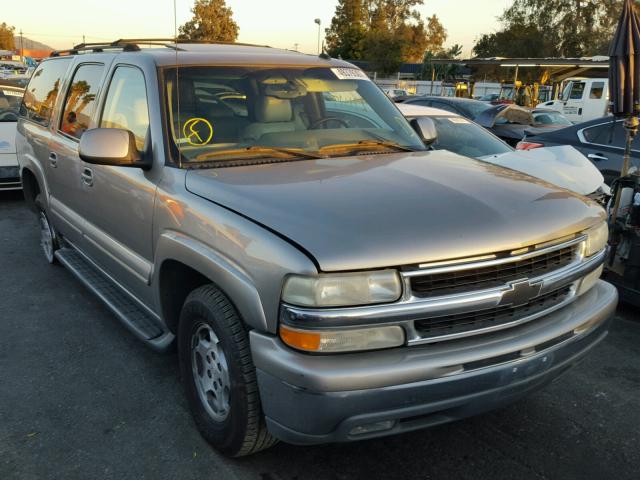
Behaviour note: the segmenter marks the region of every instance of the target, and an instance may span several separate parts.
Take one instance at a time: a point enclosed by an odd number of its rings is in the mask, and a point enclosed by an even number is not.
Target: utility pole
[[[82,43],[84,44],[86,43],[85,36],[83,33],[82,38]]]
[[[22,62],[24,61],[23,50],[23,32],[21,28],[20,33],[20,57]]]

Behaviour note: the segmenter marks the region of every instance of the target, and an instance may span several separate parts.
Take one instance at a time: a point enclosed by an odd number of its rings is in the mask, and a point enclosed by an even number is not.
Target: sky
[[[174,0],[22,0],[15,3],[22,8],[3,9],[0,21],[16,27],[16,32],[22,30],[25,36],[56,48],[68,48],[83,41],[83,34],[87,42],[104,41],[120,38],[172,37],[174,30]],[[329,25],[338,0],[227,0],[227,5],[233,9],[235,21],[240,25],[240,35],[238,41],[291,49],[297,48],[305,53],[316,53],[318,28],[314,22],[315,18],[321,18],[322,30]],[[496,18],[513,0],[425,0],[424,5],[417,8],[425,18],[436,13],[449,33],[447,45],[457,43],[463,45],[463,56],[469,56],[475,40],[483,33],[495,31],[498,27]],[[175,0],[178,26],[190,18],[193,0]]]

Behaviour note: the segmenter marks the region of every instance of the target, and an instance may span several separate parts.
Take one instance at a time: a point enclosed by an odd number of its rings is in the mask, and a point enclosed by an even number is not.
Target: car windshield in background
[[[534,126],[571,126],[572,124],[568,119],[558,112],[550,111],[546,111],[542,112],[533,112]]]
[[[424,150],[424,145],[406,120],[385,95],[360,70],[348,68],[191,67],[180,68],[177,80],[175,69],[166,70],[165,77],[169,128],[173,141],[173,155],[180,158],[181,163],[211,162],[266,157],[285,158],[328,157],[383,150]]]
[[[19,110],[23,95],[23,89],[4,86],[0,85],[0,122],[17,122],[19,113]]]
[[[477,117],[481,113],[486,110],[493,107],[492,105],[478,101],[474,100],[465,101],[460,103],[460,107],[467,112],[468,112],[467,117],[473,119]]]
[[[455,116],[430,116],[435,123],[437,134],[437,140],[432,146],[437,149],[444,149],[462,155],[475,158],[511,152],[513,149],[478,125],[464,118]]]

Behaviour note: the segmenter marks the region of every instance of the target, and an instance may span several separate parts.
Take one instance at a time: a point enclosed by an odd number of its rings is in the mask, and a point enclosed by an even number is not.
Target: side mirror
[[[79,146],[79,155],[82,160],[91,164],[128,167],[134,167],[146,169],[151,167],[151,160],[145,160],[137,148],[134,135],[130,130],[111,128],[96,128],[85,131],[82,135]]]
[[[418,117],[411,120],[410,124],[417,133],[425,145],[429,146],[437,140],[437,132],[435,124],[431,118],[427,117]]]

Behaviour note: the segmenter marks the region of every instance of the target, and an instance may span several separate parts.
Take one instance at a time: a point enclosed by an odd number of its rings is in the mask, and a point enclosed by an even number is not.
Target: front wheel
[[[261,409],[255,370],[251,357],[247,331],[234,307],[223,293],[212,285],[205,285],[193,291],[187,298],[181,312],[178,335],[178,349],[181,372],[191,412],[198,428],[205,439],[224,454],[235,457],[248,455],[269,447],[277,442],[268,432]]]
[[[55,252],[59,247],[57,236],[54,229],[50,223],[44,207],[41,195],[37,195],[35,199],[35,203],[37,210],[38,219],[40,234],[40,245],[47,261],[51,264],[55,263]]]

